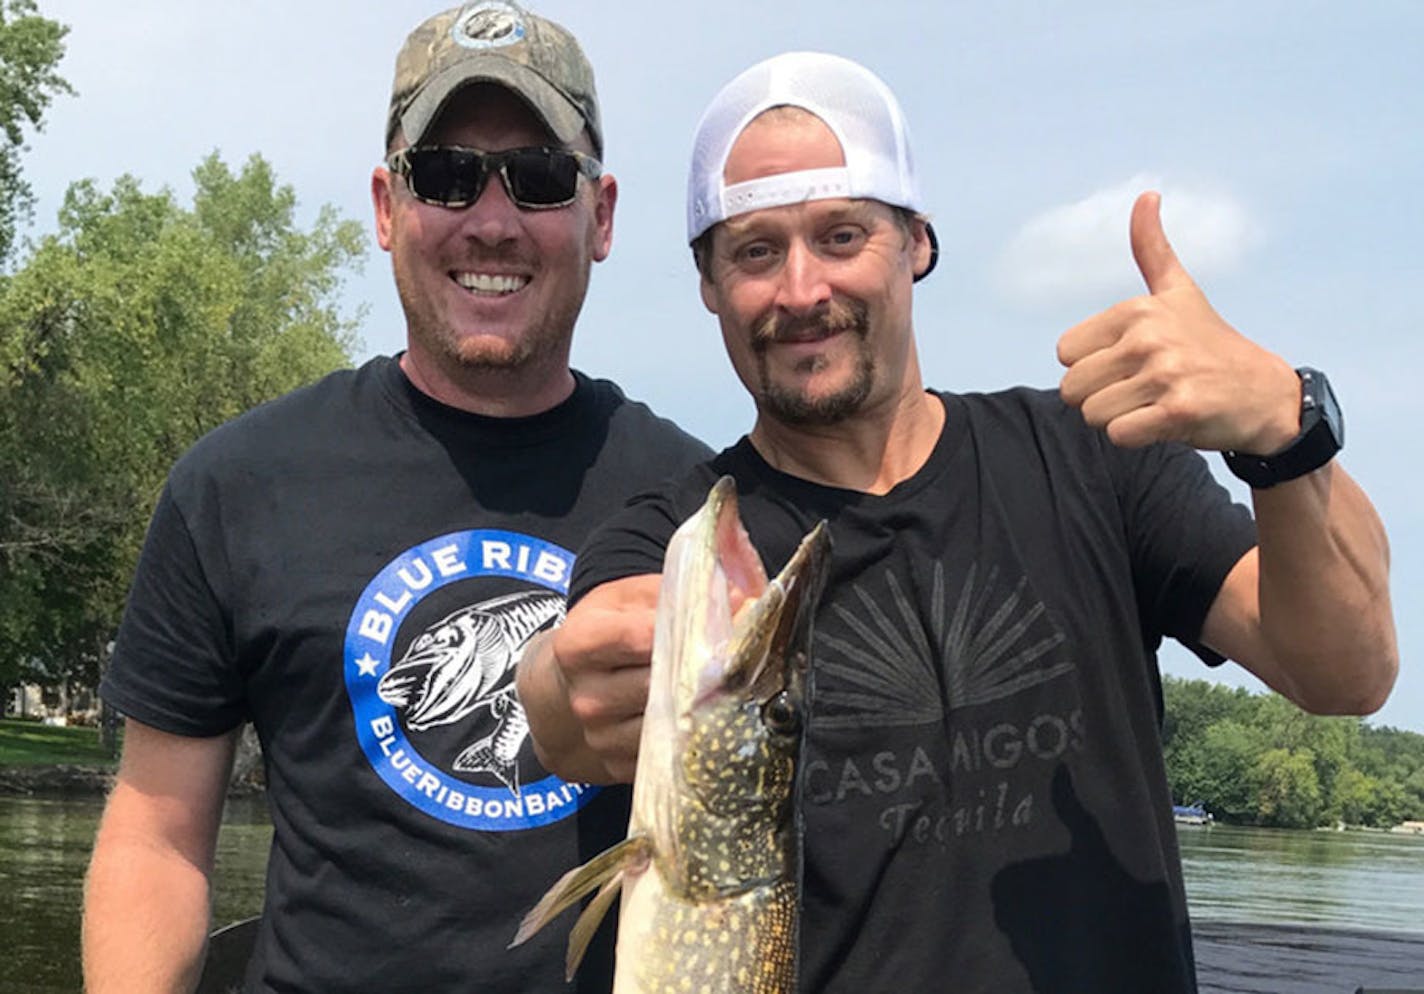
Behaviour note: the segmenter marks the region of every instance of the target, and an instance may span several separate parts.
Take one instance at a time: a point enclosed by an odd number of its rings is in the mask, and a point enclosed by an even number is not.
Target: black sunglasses
[[[489,175],[497,172],[510,199],[521,208],[538,210],[563,207],[575,199],[579,174],[595,179],[601,175],[601,163],[595,158],[570,149],[542,147],[517,148],[495,152],[483,152],[461,146],[417,146],[404,148],[390,156],[386,164],[392,172],[404,177],[411,194],[422,202],[452,208],[460,208],[475,203],[483,192]]]

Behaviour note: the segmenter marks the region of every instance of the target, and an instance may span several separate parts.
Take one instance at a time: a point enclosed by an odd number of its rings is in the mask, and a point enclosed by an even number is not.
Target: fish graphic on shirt
[[[455,771],[491,774],[519,795],[517,756],[528,734],[528,722],[513,690],[514,669],[524,646],[533,635],[560,622],[564,613],[564,596],[550,591],[523,591],[480,602],[458,610],[422,632],[377,683],[379,699],[403,712],[407,728],[418,731],[459,722],[484,707],[495,721],[494,731],[467,746],[454,761]]]

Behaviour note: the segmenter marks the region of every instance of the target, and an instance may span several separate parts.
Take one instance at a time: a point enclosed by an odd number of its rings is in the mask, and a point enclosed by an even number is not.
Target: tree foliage
[[[1373,728],[1359,718],[1311,716],[1274,694],[1259,695],[1210,683],[1166,677],[1163,684],[1165,709],[1163,739],[1170,785],[1178,803],[1203,802],[1218,819],[1244,824],[1284,827],[1314,827],[1339,824],[1385,827],[1424,817],[1424,735],[1387,728]]]
[[[344,275],[364,254],[361,227],[324,208],[307,230],[294,221],[295,196],[256,155],[236,173],[214,154],[193,171],[196,190],[191,206],[182,206],[169,190],[146,194],[134,177],[121,177],[107,192],[88,180],[71,185],[60,212],[58,232],[41,240],[0,288],[0,680],[92,678],[103,647],[112,636],[149,515],[171,463],[202,434],[249,408],[350,362],[354,323],[339,314],[334,301]]]
[[[45,112],[54,96],[72,92],[68,83],[58,75],[57,67],[64,53],[63,40],[69,28],[39,16],[33,0],[0,0],[0,266],[6,261],[13,247],[18,224],[29,212],[32,202],[30,188],[23,179],[20,163],[26,128],[40,129]]]

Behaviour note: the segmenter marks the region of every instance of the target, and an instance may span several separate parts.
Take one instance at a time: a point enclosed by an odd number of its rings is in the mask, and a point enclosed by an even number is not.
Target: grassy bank
[[[0,766],[78,765],[112,767],[117,765],[100,746],[98,729],[90,727],[53,727],[30,721],[0,720]]]

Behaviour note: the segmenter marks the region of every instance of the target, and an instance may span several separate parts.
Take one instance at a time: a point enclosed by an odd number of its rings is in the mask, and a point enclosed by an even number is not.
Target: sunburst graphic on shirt
[[[1065,640],[1041,602],[1031,599],[1026,576],[1009,588],[1000,587],[997,567],[990,568],[981,584],[977,564],[971,565],[950,613],[943,564],[935,563],[929,619],[923,619],[893,573],[884,574],[889,593],[888,611],[860,584],[851,585],[857,609],[844,602],[831,605],[831,611],[850,636],[844,638],[817,631],[817,670],[835,679],[836,687],[817,687],[817,727],[852,727],[869,723],[911,725],[939,720],[947,710],[1004,698],[1073,670],[1074,663],[1051,655]],[[944,674],[942,683],[939,662],[942,658]]]

